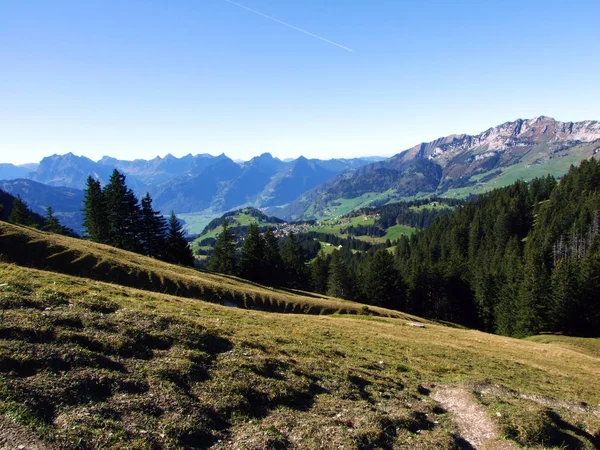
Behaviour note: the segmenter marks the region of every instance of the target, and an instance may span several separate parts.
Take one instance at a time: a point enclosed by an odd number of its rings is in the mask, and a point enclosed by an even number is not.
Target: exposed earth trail
[[[468,442],[472,448],[490,450],[506,450],[517,449],[514,445],[507,441],[501,440],[496,426],[489,416],[484,407],[477,402],[468,388],[458,385],[449,385],[447,386],[436,386],[431,392],[431,398],[437,402],[453,416],[455,422],[459,428],[461,438]]]

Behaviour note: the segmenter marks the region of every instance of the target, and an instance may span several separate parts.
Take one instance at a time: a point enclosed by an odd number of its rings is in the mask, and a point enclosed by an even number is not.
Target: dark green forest
[[[219,258],[231,258],[227,271],[261,283],[310,290],[412,313],[427,318],[452,322],[504,335],[523,336],[547,332],[586,336],[600,336],[600,164],[593,158],[570,170],[558,184],[552,176],[533,180],[529,183],[519,181],[510,186],[481,195],[457,207],[452,213],[438,214],[427,227],[408,238],[404,236],[392,248],[373,247],[364,251],[352,251],[352,245],[347,245],[327,256],[320,254],[307,265],[309,254],[302,249],[297,236],[292,235],[279,245],[269,244],[270,260],[265,257],[270,231],[261,235],[255,226],[245,240],[240,253],[230,244],[226,256],[219,252],[226,239],[233,240],[234,234],[220,238],[215,249],[217,257],[208,268],[220,271]],[[389,205],[387,218],[405,210]]]
[[[115,168],[108,183],[102,188],[100,181],[88,176],[83,206],[84,218],[84,225],[87,234],[87,238],[95,242],[101,243],[142,254],[176,264],[194,265],[194,258],[188,243],[182,226],[173,212],[167,221],[160,212],[153,209],[152,199],[148,193],[139,201],[133,192],[126,184],[126,177]]]

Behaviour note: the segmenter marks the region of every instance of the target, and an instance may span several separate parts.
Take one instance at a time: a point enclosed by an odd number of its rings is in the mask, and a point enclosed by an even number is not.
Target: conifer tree
[[[42,228],[45,232],[46,231],[59,234],[64,234],[65,230],[63,226],[61,225],[59,221],[55,216],[52,207],[46,207],[46,216],[44,224]]]
[[[137,237],[140,226],[140,210],[138,201],[134,194],[126,185],[126,177],[116,169],[115,169],[103,191],[109,226],[109,232],[108,234],[109,244],[122,249],[140,252],[140,246]]]
[[[100,181],[94,179],[93,177],[89,176],[86,181],[86,185],[84,201],[83,218],[84,216],[83,224],[87,235],[93,242],[105,243],[109,243],[109,226],[107,209]]]
[[[391,253],[385,249],[379,249],[367,262],[363,282],[364,295],[368,303],[373,305],[400,308],[399,300],[400,294],[397,284],[399,276],[394,266],[394,259]]]
[[[585,320],[586,314],[585,307],[582,303],[582,292],[580,286],[580,280],[578,279],[579,265],[576,260],[569,258],[564,258],[558,262],[553,271],[551,277],[552,292],[551,315],[552,325],[553,331],[561,331],[567,334],[574,334],[585,326]]]
[[[263,264],[265,272],[269,274],[268,279],[269,280],[264,282],[270,285],[279,286],[283,284],[283,262],[281,258],[278,241],[271,227],[268,227],[264,235],[264,249]]]
[[[353,280],[343,254],[338,250],[334,250],[331,256],[331,261],[329,267],[329,273],[327,289],[327,294],[331,296],[348,299],[352,298],[353,294]]]
[[[33,225],[33,221],[31,212],[26,203],[22,199],[19,194],[14,199],[12,207],[12,211],[8,219],[9,222],[16,224],[29,226]]]
[[[522,336],[537,334],[541,331],[546,331],[548,326],[547,315],[549,313],[550,281],[542,262],[541,256],[533,254],[527,256],[524,268],[524,276],[520,286],[516,304],[516,314],[515,335]]]
[[[208,267],[209,270],[220,273],[232,275],[236,273],[235,246],[235,242],[236,238],[234,233],[229,229],[229,222],[225,219],[222,225],[222,232],[218,235]]]
[[[315,259],[311,264],[311,272],[313,288],[314,288],[316,292],[323,293],[323,294],[327,292],[327,288],[329,275],[329,262],[327,258],[321,250]]]
[[[500,283],[500,289],[498,293],[498,302],[496,305],[494,313],[494,324],[496,333],[510,336],[514,334],[515,323],[517,318],[516,309],[516,300],[519,294],[519,288],[523,275],[521,249],[518,238],[515,235],[509,242],[505,251],[501,269],[502,275]]]
[[[265,244],[264,240],[260,235],[259,228],[257,223],[251,223],[243,243],[241,251],[240,268],[240,273],[241,277],[258,282],[262,282],[268,274],[264,271],[265,249]]]
[[[154,210],[152,206],[152,199],[148,192],[141,200],[140,223],[140,229],[139,238],[141,250],[145,255],[153,257],[159,257],[166,252],[166,238],[167,224],[164,218],[159,212]],[[176,230],[175,227],[169,226],[169,232],[173,235],[169,236],[176,241],[174,236],[178,235],[180,230]]]
[[[190,266],[194,265],[194,257],[188,242],[185,238],[185,233],[174,212],[172,212],[169,218],[165,244],[165,251],[163,259],[168,262]]]
[[[584,315],[584,319],[580,329],[575,330],[578,335],[591,336],[600,336],[600,250],[590,251],[582,261],[579,276],[579,282],[583,308],[580,309]]]
[[[304,256],[301,248],[294,233],[290,232],[285,240],[281,249],[281,259],[282,259],[285,272],[286,285],[292,288],[301,289],[303,286],[304,280],[308,277],[304,263]]]

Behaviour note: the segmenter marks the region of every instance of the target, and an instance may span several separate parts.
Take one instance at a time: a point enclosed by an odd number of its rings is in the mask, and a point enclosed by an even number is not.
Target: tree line
[[[131,251],[172,263],[190,265],[194,265],[194,258],[181,225],[173,211],[168,219],[164,218],[160,212],[153,209],[152,199],[148,193],[139,201],[131,189],[127,188],[125,175],[115,169],[112,173],[108,183],[103,187],[99,181],[90,176],[87,178],[84,200],[84,220],[83,225],[86,231],[86,237],[92,241]]]
[[[429,227],[408,237],[404,236],[390,248],[375,247],[364,251],[354,251],[346,245],[328,255],[321,253],[308,264],[295,235],[277,246],[271,233],[260,234],[256,228],[245,238],[238,266],[227,266],[230,272],[264,284],[279,284],[404,311],[428,318],[448,321],[504,335],[522,336],[545,332],[587,336],[600,336],[600,178],[600,163],[593,158],[571,168],[559,183],[551,176],[536,179],[528,183],[518,181],[512,185],[479,196],[434,219]],[[217,260],[211,260],[210,269],[222,271],[218,263],[227,236],[222,233],[217,240]],[[230,246],[226,253],[234,254],[236,249]]]
[[[552,176],[536,179],[529,183],[519,181],[512,185],[480,196],[459,207],[452,213],[436,218],[427,229],[417,232],[410,238],[403,236],[395,247],[393,254],[378,250],[362,254],[353,254],[345,249],[329,257],[321,256],[313,263],[313,283],[320,291],[363,302],[376,304],[430,318],[450,321],[504,335],[522,336],[545,332],[590,336],[600,336],[600,188],[600,163],[592,159],[570,169],[559,184]]]
[[[305,281],[309,274],[309,269],[306,263],[308,255],[304,252],[301,244],[296,235],[292,232],[284,239],[278,240],[271,227],[267,227],[265,232],[261,233],[259,225],[255,223],[250,223],[239,253],[236,248],[237,236],[231,229],[229,222],[225,219],[221,222],[222,230],[217,237],[213,251],[207,268],[212,271],[232,275],[237,275],[252,281],[267,285],[300,289],[306,287]]]

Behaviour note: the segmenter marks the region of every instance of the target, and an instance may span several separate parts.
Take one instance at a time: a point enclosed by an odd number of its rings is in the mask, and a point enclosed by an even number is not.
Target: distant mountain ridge
[[[269,213],[288,219],[323,217],[336,211],[349,203],[356,207],[387,202],[422,195],[466,195],[470,192],[477,193],[512,183],[517,178],[529,179],[548,173],[559,176],[565,173],[570,165],[598,154],[600,150],[600,121],[560,122],[548,117],[541,116],[527,120],[521,119],[496,126],[474,136],[464,134],[452,135],[430,142],[417,145],[390,158],[341,173],[315,188],[285,207],[269,209]]]
[[[188,155],[178,158],[171,155],[145,160],[126,161],[106,156],[97,162],[85,157],[70,153],[63,155],[53,155],[42,159],[37,166],[22,167],[9,164],[0,165],[0,172],[6,180],[20,179],[20,182],[8,182],[6,190],[20,195],[38,211],[39,198],[50,199],[48,206],[52,206],[57,213],[70,215],[76,223],[82,216],[75,213],[68,199],[62,197],[57,188],[68,188],[78,190],[80,198],[89,175],[105,184],[115,168],[126,174],[128,186],[140,197],[149,192],[154,199],[154,206],[165,214],[172,210],[179,214],[201,212],[222,213],[236,208],[248,206],[261,207],[283,205],[292,201],[306,191],[320,184],[340,172],[382,159],[377,157],[365,158],[322,160],[301,157],[291,161],[283,161],[266,153],[245,162],[235,162],[224,154],[214,156],[206,154]],[[68,220],[70,227],[79,230],[81,225]],[[31,180],[36,185],[24,183],[25,179]],[[45,184],[52,188],[43,193]]]

